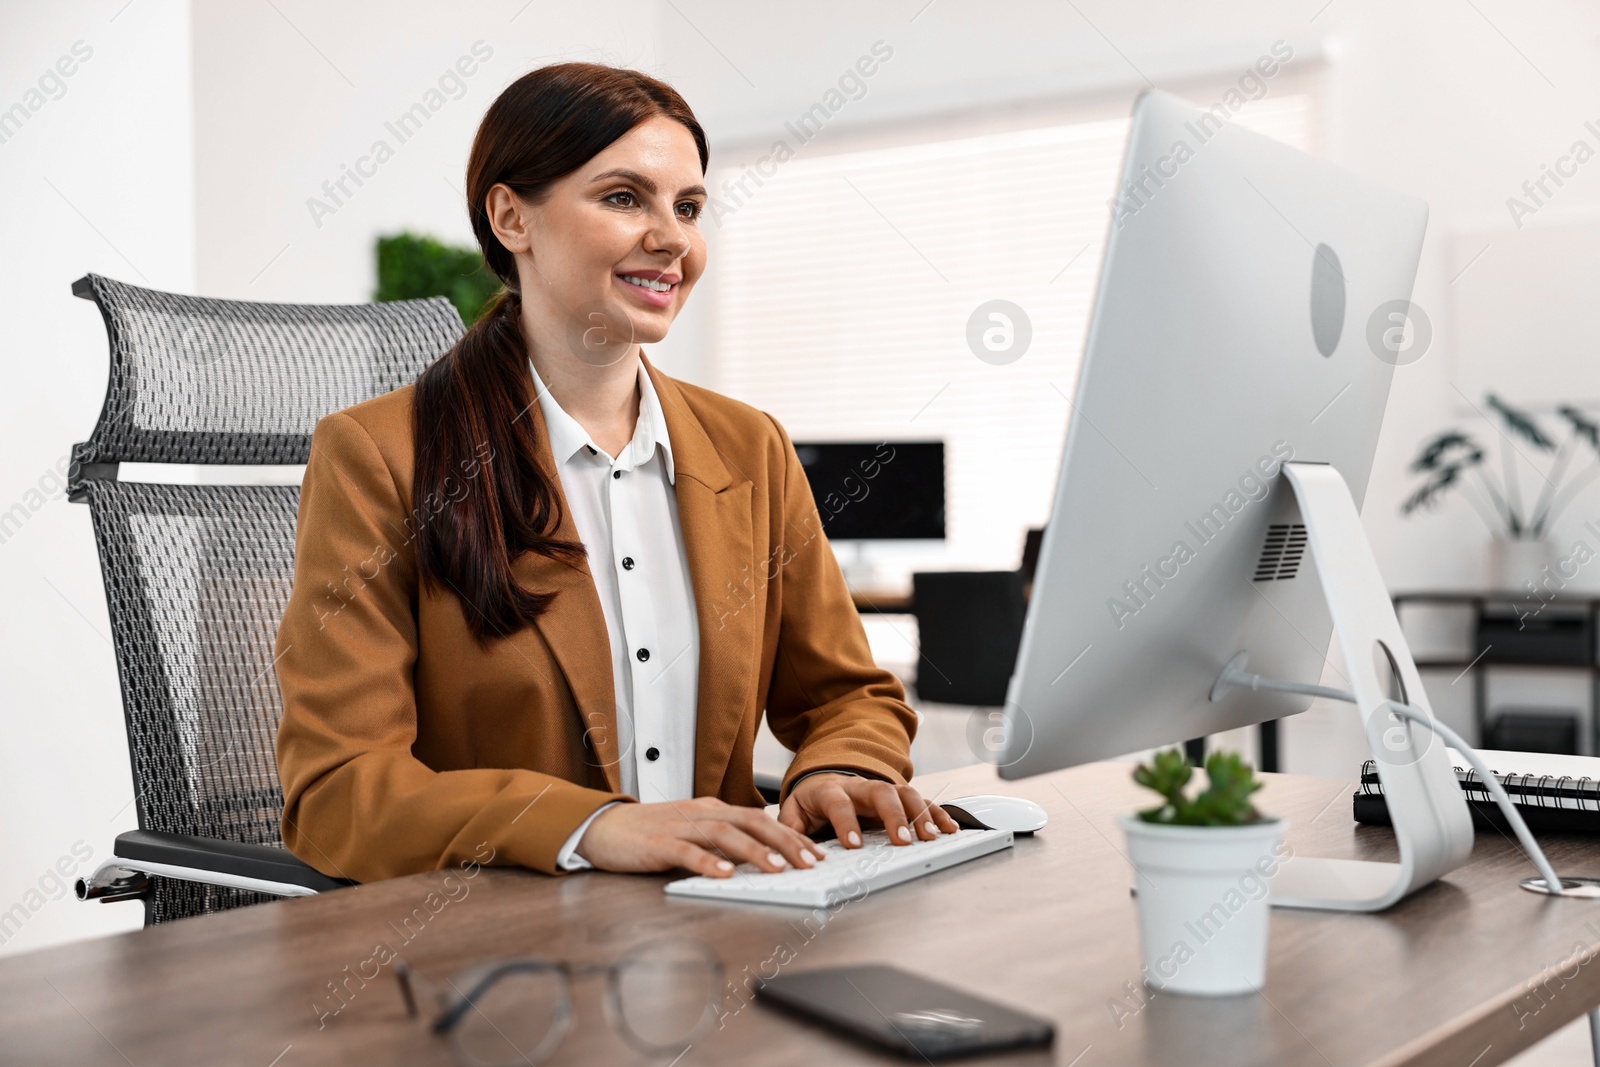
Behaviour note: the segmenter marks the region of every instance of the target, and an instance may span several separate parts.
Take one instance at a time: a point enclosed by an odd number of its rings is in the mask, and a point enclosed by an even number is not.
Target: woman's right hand
[[[738,862],[749,862],[766,872],[812,867],[824,854],[810,838],[776,821],[760,808],[732,805],[711,796],[682,801],[617,804],[596,817],[580,840],[576,852],[598,869],[622,872],[651,872],[682,868],[710,877],[730,877]]]

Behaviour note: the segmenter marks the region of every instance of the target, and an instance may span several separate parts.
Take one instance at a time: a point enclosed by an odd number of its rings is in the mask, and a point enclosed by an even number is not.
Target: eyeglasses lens
[[[702,1036],[715,1015],[720,971],[716,962],[702,945],[666,943],[639,949],[618,966],[616,993],[623,1025],[634,1042],[650,1050],[679,1049]]]
[[[457,1046],[469,1062],[496,1067],[504,1065],[538,1063],[555,1050],[570,1023],[570,1004],[565,984],[559,973],[547,972],[514,972],[503,975],[475,999],[474,1004],[453,1031]]]

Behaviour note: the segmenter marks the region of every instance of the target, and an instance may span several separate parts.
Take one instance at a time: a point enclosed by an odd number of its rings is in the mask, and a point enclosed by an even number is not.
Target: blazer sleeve
[[[821,530],[821,520],[807,479],[787,433],[772,419],[781,440],[783,467],[781,482],[783,525],[773,563],[780,578],[775,584],[781,600],[779,629],[766,715],[774,735],[796,754],[784,777],[781,793],[786,798],[799,778],[813,771],[838,768],[902,784],[911,776],[910,746],[916,730],[916,713],[906,704],[903,686],[893,674],[875,665],[860,618],[838,565]]]
[[[339,412],[318,422],[300,495],[293,589],[277,635],[275,654],[284,711],[275,746],[284,798],[282,836],[290,851],[325,874],[365,882],[470,862],[526,866],[555,874],[557,853],[568,836],[604,803],[626,798],[525,769],[432,770],[411,753],[419,729],[413,675],[417,654],[417,576],[408,505],[380,451],[359,421]]]

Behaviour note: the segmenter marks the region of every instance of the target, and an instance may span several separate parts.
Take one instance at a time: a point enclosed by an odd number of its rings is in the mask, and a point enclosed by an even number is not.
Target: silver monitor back
[[[1057,485],[1007,703],[1000,773],[1016,778],[1290,715],[1309,706],[1308,697],[1235,689],[1215,703],[1207,697],[1231,656],[1247,650],[1251,672],[1313,683],[1321,676],[1332,628],[1291,491],[1280,475],[1282,461],[1329,463],[1341,472],[1358,506],[1364,497],[1394,367],[1368,339],[1370,321],[1387,330],[1412,293],[1428,206],[1156,92],[1137,100]]]

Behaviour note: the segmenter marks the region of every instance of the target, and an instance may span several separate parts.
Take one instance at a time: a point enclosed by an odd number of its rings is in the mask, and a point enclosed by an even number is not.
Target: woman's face
[[[512,233],[501,238],[516,255],[525,309],[535,330],[548,344],[561,336],[580,359],[601,364],[614,362],[632,350],[632,343],[654,343],[664,338],[704,268],[706,252],[699,219],[707,197],[694,138],[682,124],[657,116],[640,124],[572,173],[557,181],[542,204],[524,203],[503,186],[495,186],[489,195],[490,216],[498,233],[503,219]]]

